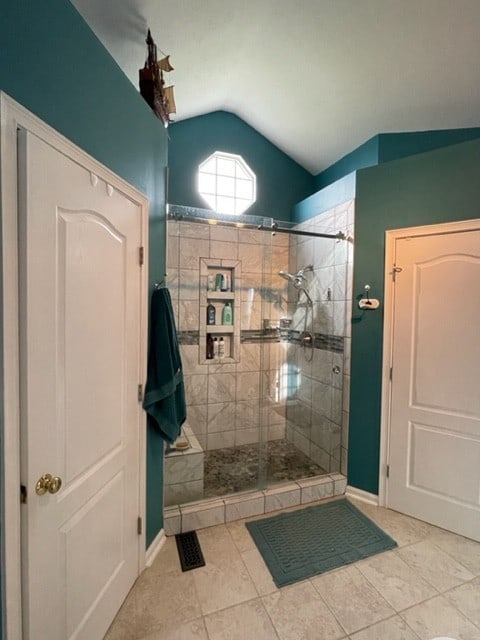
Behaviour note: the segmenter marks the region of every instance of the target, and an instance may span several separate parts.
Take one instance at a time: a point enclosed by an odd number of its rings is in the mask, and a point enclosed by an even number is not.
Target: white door
[[[387,506],[468,537],[480,541],[480,230],[396,239],[395,262],[398,270],[394,289],[393,362],[389,450],[389,478],[387,482]]]
[[[142,233],[142,208],[103,180],[30,133],[19,132],[19,264],[22,482],[27,491],[27,501],[22,510],[22,565],[24,640],[101,640],[138,573],[139,551],[137,520],[139,513],[139,437],[142,421],[137,389],[141,376],[140,367],[142,270],[138,262]],[[55,493],[36,494],[36,483],[45,473],[61,479],[61,488]]]

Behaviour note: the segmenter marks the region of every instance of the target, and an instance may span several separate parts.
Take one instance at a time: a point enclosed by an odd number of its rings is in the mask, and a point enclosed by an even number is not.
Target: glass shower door
[[[242,224],[185,208],[179,217],[168,222],[168,285],[172,295],[182,353],[187,400],[187,423],[184,430],[190,445],[186,451],[174,451],[165,461],[165,505],[171,505],[264,489],[273,485],[340,470],[342,454],[342,383],[345,378],[344,366],[346,273],[345,246],[335,242],[334,236],[317,237],[316,233],[330,233],[336,228],[327,214],[301,225],[291,225],[292,233],[271,233],[272,219],[242,216]],[[209,335],[220,336],[230,336],[229,357],[209,359],[206,354]],[[230,277],[232,291],[210,293],[209,277],[225,271]],[[222,311],[228,297],[233,313],[233,329],[222,324]],[[207,304],[216,305],[216,323],[212,328],[206,320]],[[299,229],[311,235],[296,235]]]

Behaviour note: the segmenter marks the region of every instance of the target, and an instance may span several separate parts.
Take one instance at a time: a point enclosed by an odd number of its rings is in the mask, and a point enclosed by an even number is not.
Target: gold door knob
[[[57,493],[61,487],[62,481],[60,477],[53,476],[49,473],[45,474],[37,481],[35,489],[37,495],[44,495],[47,491],[52,494]]]

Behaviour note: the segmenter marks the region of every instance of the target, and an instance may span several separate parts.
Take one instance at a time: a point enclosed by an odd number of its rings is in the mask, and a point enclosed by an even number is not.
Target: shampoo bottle
[[[217,273],[215,279],[215,287],[216,291],[221,291],[224,285],[224,278],[222,273]]]
[[[213,359],[214,357],[214,341],[210,333],[207,337],[206,352],[206,359]]]
[[[206,309],[206,316],[207,314],[206,321],[207,325],[214,325],[216,321],[216,311],[215,306],[211,303],[209,303]]]
[[[233,316],[231,304],[228,300],[224,306],[222,312],[222,325],[232,325],[233,323]]]
[[[219,343],[218,346],[218,357],[220,358],[224,358],[225,356],[225,343],[223,337],[220,337]]]

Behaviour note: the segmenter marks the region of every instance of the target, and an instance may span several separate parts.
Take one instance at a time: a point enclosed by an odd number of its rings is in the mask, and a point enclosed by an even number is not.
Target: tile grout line
[[[461,566],[466,570],[477,577],[480,577],[480,571],[478,574],[474,574],[474,572],[466,566],[456,557],[441,547],[440,547],[433,539],[429,542],[442,552],[444,553]],[[433,538],[435,534],[431,533],[429,538]],[[453,535],[460,535],[458,534],[454,534],[451,532],[447,532]],[[470,541],[475,542],[468,538],[464,538]],[[462,537],[464,536],[459,536]]]
[[[475,627],[480,629],[480,627],[474,622],[456,606],[449,602],[445,597],[444,593],[440,593],[434,596],[400,611],[398,614],[409,628],[411,628],[407,621],[402,614],[416,607],[424,604],[428,602],[437,598],[442,598],[446,600],[455,610],[459,616],[467,622],[471,624]]]
[[[313,583],[313,578],[307,578],[308,582],[310,582],[316,593],[317,593],[321,600],[325,605],[327,609],[331,614],[336,621],[346,634],[345,638],[348,639],[350,634],[347,631],[344,626],[335,614],[334,612]],[[343,568],[341,567],[333,570],[334,571]],[[326,572],[327,574],[331,572]]]
[[[345,496],[346,477],[336,472],[335,473],[312,477],[280,485],[286,492],[295,491],[298,487],[300,490],[300,503],[293,505],[283,506],[271,512],[265,511],[266,507],[266,499],[268,489],[260,490],[264,498],[264,502],[263,513],[254,514],[238,518],[237,520],[245,519],[243,517],[251,517],[265,515],[293,507],[299,507],[317,504],[321,502]],[[204,511],[209,511],[208,504],[221,502],[224,508],[223,521],[196,527],[198,529],[206,528],[220,524],[227,524],[226,516],[227,508],[227,504],[226,500],[238,498],[237,503],[249,502],[248,493],[242,494],[234,494],[228,498],[223,497],[215,498],[199,502],[197,511],[191,513],[198,514]],[[321,496],[307,502],[302,502],[304,490],[324,485],[331,484],[331,488],[332,492],[328,495]],[[186,503],[165,508],[178,508],[180,517],[180,532],[183,532],[183,515],[191,515],[190,511],[184,514],[184,510],[193,510],[194,505]],[[311,486],[303,487],[299,482],[303,482],[312,480]],[[218,504],[211,507],[211,509],[218,508]],[[259,496],[254,496],[251,500],[256,500]],[[338,490],[343,493],[336,493],[338,483]]]

